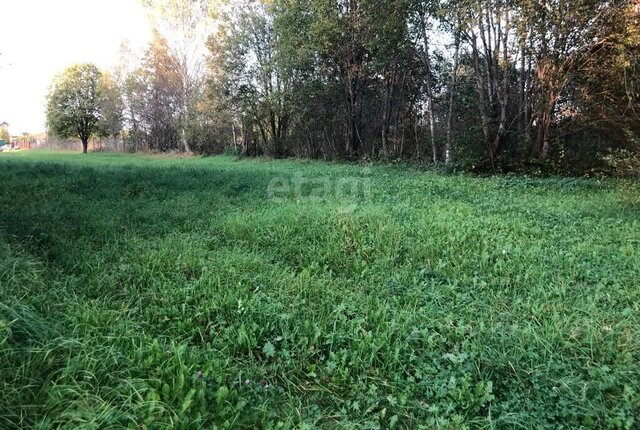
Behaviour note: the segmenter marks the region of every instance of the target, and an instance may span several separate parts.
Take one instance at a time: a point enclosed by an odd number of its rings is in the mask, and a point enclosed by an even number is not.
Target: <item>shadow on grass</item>
[[[122,235],[150,238],[177,232],[189,232],[206,225],[225,211],[239,210],[262,201],[268,205],[267,187],[273,176],[265,172],[239,168],[230,163],[223,166],[200,163],[194,165],[182,164],[163,165],[133,159],[131,163],[111,164],[101,162],[77,163],[73,160],[37,161],[26,158],[8,158],[0,162],[0,183],[5,184],[0,198],[1,228],[16,240],[27,244],[32,252],[42,252],[50,259],[55,259],[77,245],[91,245],[97,247],[116,240]]]
[[[268,185],[275,176],[290,177],[302,170],[316,176],[327,175],[335,178],[359,173],[359,167],[326,165],[322,163],[303,164],[288,161],[265,163],[253,160],[235,162],[230,159],[178,159],[99,154],[86,156],[53,153],[0,158],[0,181],[4,186],[0,199],[0,227],[15,240],[28,245],[32,252],[43,253],[48,260],[65,260],[69,263],[87,253],[126,238],[158,239],[173,233],[188,233],[206,229],[215,221],[231,213],[246,213],[260,210],[274,203],[268,197]],[[474,209],[469,216],[484,216],[491,213],[502,216],[507,204],[511,213],[544,224],[557,222],[556,218],[613,218],[630,223],[637,219],[638,208],[632,206],[591,204],[601,198],[597,191],[609,186],[583,180],[530,180],[522,178],[487,180],[464,177],[405,175],[384,166],[374,170],[374,202],[397,212],[400,219],[409,212],[413,213],[434,201],[463,203]],[[588,197],[587,203],[572,208],[563,201],[567,197],[578,203],[582,196]],[[403,207],[395,202],[406,202]],[[549,188],[540,188],[545,183]]]

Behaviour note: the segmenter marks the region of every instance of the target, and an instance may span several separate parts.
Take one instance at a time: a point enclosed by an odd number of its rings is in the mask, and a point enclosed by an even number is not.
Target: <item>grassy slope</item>
[[[266,186],[273,176],[363,176],[361,167],[288,161],[153,158],[121,155],[33,153],[0,157],[0,386],[0,427],[23,425],[113,427],[282,426],[365,428],[390,427],[432,427],[572,428],[576,426],[622,428],[640,427],[640,210],[633,203],[637,185],[620,192],[617,182],[572,179],[478,178],[421,173],[411,169],[376,167],[371,169],[373,200],[353,206],[343,200],[274,202],[267,199]]]

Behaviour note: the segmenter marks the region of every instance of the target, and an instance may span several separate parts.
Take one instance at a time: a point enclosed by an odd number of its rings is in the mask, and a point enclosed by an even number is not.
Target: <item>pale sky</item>
[[[120,45],[125,40],[129,40],[132,49],[143,48],[150,39],[150,21],[139,0],[0,0],[0,122],[9,122],[11,134],[32,133],[45,131],[45,99],[52,76],[75,63],[92,62],[102,69],[110,69],[118,63]]]

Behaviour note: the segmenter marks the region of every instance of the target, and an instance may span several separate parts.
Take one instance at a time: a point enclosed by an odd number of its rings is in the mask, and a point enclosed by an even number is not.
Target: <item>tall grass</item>
[[[42,152],[0,157],[0,428],[243,428],[637,428],[640,424],[640,226],[636,184],[579,179],[481,178],[442,175],[403,168],[372,167],[370,198],[309,200],[295,195],[275,202],[266,193],[273,177],[361,178],[363,167],[312,162],[248,160],[228,158],[180,159],[102,154],[80,155]]]

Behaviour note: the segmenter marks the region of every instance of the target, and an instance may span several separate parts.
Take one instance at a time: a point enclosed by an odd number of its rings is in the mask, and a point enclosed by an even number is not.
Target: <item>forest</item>
[[[153,40],[144,52],[137,52],[123,43],[119,66],[107,71],[94,70],[92,102],[84,138],[99,136],[115,148],[127,151],[184,151],[202,154],[236,153],[253,156],[316,158],[330,160],[409,162],[440,165],[453,169],[487,172],[542,171],[565,174],[611,173],[624,176],[637,174],[640,164],[640,6],[633,0],[233,0],[227,1],[145,0],[156,19]],[[53,136],[81,138],[77,127],[60,118],[59,99],[68,71],[54,80],[48,103],[48,124]]]

